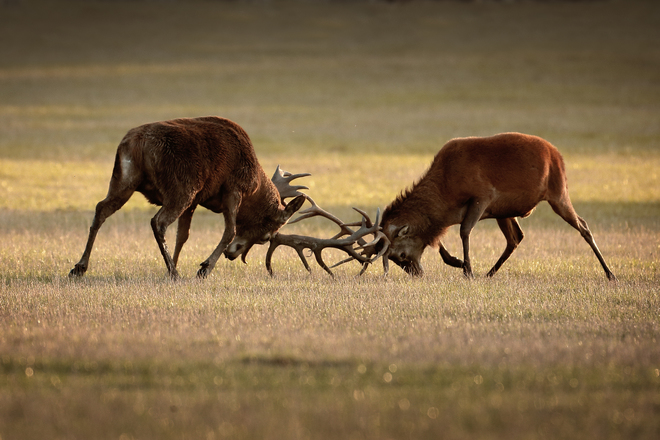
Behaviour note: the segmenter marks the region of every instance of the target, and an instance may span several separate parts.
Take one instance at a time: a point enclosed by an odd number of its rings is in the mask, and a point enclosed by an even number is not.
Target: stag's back
[[[538,137],[516,133],[504,133],[497,136],[460,138],[449,141],[436,155],[429,169],[416,184],[398,197],[383,213],[383,223],[396,218],[397,223],[421,224],[431,238],[441,226],[461,223],[466,207],[472,200],[487,200],[489,205],[483,217],[512,217],[528,215],[541,199],[559,198],[567,191],[563,161],[557,149],[548,142]]]
[[[162,203],[162,193],[173,188],[181,188],[198,193],[196,202],[201,203],[224,189],[237,188],[241,193],[250,194],[256,190],[263,173],[248,135],[240,126],[229,120],[217,117],[186,118],[145,124],[129,131],[118,147],[116,169],[118,165],[122,173],[141,171],[143,183],[137,190],[143,193],[154,203]]]
[[[566,186],[563,160],[557,149],[548,142],[538,137],[516,133],[506,133],[495,136],[482,138],[461,138],[450,141],[439,151],[423,180],[428,179],[442,191],[443,198],[462,205],[468,199],[486,196],[491,193],[505,201],[510,198],[515,198],[518,206],[525,205],[525,199],[529,198],[529,204],[533,206],[548,195],[548,191],[554,192],[563,190]]]

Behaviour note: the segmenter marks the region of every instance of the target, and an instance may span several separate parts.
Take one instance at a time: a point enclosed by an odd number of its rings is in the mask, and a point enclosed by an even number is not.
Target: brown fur
[[[80,261],[71,271],[70,276],[79,276],[85,273],[96,234],[105,220],[124,205],[135,191],[142,193],[151,203],[162,207],[150,222],[169,273],[174,278],[178,277],[176,266],[180,251],[188,237],[191,219],[196,207],[200,205],[214,212],[224,214],[225,230],[219,245],[208,259],[202,264],[197,276],[206,277],[235,237],[241,237],[242,247],[234,250],[233,257],[241,253],[245,254],[254,243],[262,242],[275,233],[304,202],[304,197],[299,197],[287,207],[283,203],[276,188],[260,166],[248,135],[242,128],[232,121],[217,117],[202,117],[191,119],[179,119],[146,124],[129,130],[119,145],[107,197],[97,205],[86,248]],[[178,218],[178,226],[174,256],[170,257],[165,242],[166,228]]]
[[[515,217],[527,217],[540,201],[547,200],[557,214],[579,231],[592,248],[610,280],[615,278],[604,260],[585,221],[576,214],[569,197],[563,160],[558,150],[548,142],[538,137],[516,133],[506,133],[486,138],[471,137],[451,140],[438,152],[426,174],[411,188],[399,196],[385,210],[381,224],[391,243],[388,257],[410,273],[419,275],[423,272],[419,261],[426,246],[439,246],[444,262],[453,266],[462,267],[466,276],[472,276],[469,254],[469,234],[479,220],[490,218],[496,219],[507,241],[507,248],[487,276],[492,276],[507,259],[523,238],[523,233]],[[464,255],[463,261],[452,257],[439,240],[450,226],[460,224]]]

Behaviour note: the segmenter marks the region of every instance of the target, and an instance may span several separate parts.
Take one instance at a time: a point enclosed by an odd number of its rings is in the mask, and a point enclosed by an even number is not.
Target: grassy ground
[[[660,255],[660,50],[660,9],[654,2],[378,3],[272,2],[23,2],[0,5],[0,439],[60,438],[433,439],[657,438],[660,434],[660,279],[657,268]],[[472,237],[475,280],[468,282],[430,250],[424,257],[426,277],[412,280],[395,267],[385,280],[378,266],[356,279],[357,267],[341,267],[333,280],[316,266],[308,276],[292,251],[277,250],[272,279],[263,267],[265,248],[253,250],[246,265],[221,260],[211,278],[199,283],[193,274],[220,239],[223,224],[216,214],[197,212],[180,264],[183,281],[169,282],[148,223],[155,211],[138,195],[102,227],[86,278],[71,283],[66,275],[81,254],[95,203],[105,196],[117,143],[129,128],[157,119],[216,114],[238,121],[250,134],[265,170],[311,171],[308,193],[325,208],[350,220],[356,205],[374,213],[422,173],[439,147],[451,137],[519,131],[545,136],[565,154],[572,198],[579,213],[586,218],[619,283],[609,284],[587,244],[545,205],[521,223],[527,238],[493,280],[482,278],[505,246],[494,222],[479,224]],[[314,220],[286,227],[286,231],[331,236],[333,226]],[[452,253],[460,252],[456,230],[445,240]]]

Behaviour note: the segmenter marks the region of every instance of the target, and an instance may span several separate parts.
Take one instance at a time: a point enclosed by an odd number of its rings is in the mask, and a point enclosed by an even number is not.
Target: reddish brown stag
[[[529,216],[540,201],[546,200],[557,214],[578,231],[591,247],[603,268],[608,279],[615,280],[615,276],[608,267],[585,221],[576,214],[569,197],[564,162],[558,150],[546,140],[534,136],[516,133],[507,133],[489,137],[470,137],[451,140],[438,152],[426,174],[411,188],[400,195],[384,211],[381,226],[390,243],[382,262],[387,272],[389,258],[411,275],[420,275],[424,272],[419,260],[427,246],[438,246],[444,262],[452,266],[462,268],[466,277],[473,277],[469,253],[470,233],[479,220],[495,218],[507,242],[506,249],[486,276],[493,276],[523,239],[523,233],[516,218]],[[450,227],[459,223],[463,249],[463,261],[451,256],[440,240]]]
[[[223,252],[232,258],[242,255],[243,260],[253,244],[267,242],[305,202],[305,196],[296,190],[307,188],[300,186],[295,187],[288,185],[291,180],[308,174],[282,174],[278,168],[276,176],[279,187],[267,178],[257,159],[253,146],[246,132],[233,121],[217,117],[202,117],[190,119],[178,119],[147,124],[130,130],[119,144],[107,197],[97,204],[86,247],[81,259],[70,272],[70,276],[82,276],[88,269],[89,259],[98,230],[107,218],[123,206],[135,191],[142,193],[151,203],[162,207],[151,220],[153,232],[169,274],[173,279],[178,277],[176,266],[181,249],[188,238],[191,220],[196,207],[200,205],[214,212],[224,214],[225,229],[220,242],[210,256],[202,263],[197,275],[202,279],[210,273]],[[165,242],[165,230],[178,218],[178,223],[174,255],[170,255]],[[284,204],[285,197],[296,197],[288,204]]]

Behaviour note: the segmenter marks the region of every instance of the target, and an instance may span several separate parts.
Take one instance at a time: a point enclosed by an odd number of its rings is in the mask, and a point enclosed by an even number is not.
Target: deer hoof
[[[73,269],[69,272],[69,277],[71,278],[83,276],[87,269],[86,267],[80,264],[76,264]]]
[[[210,273],[212,269],[209,263],[208,262],[204,262],[200,264],[201,268],[198,270],[197,274],[197,278],[201,279],[205,279]]]

